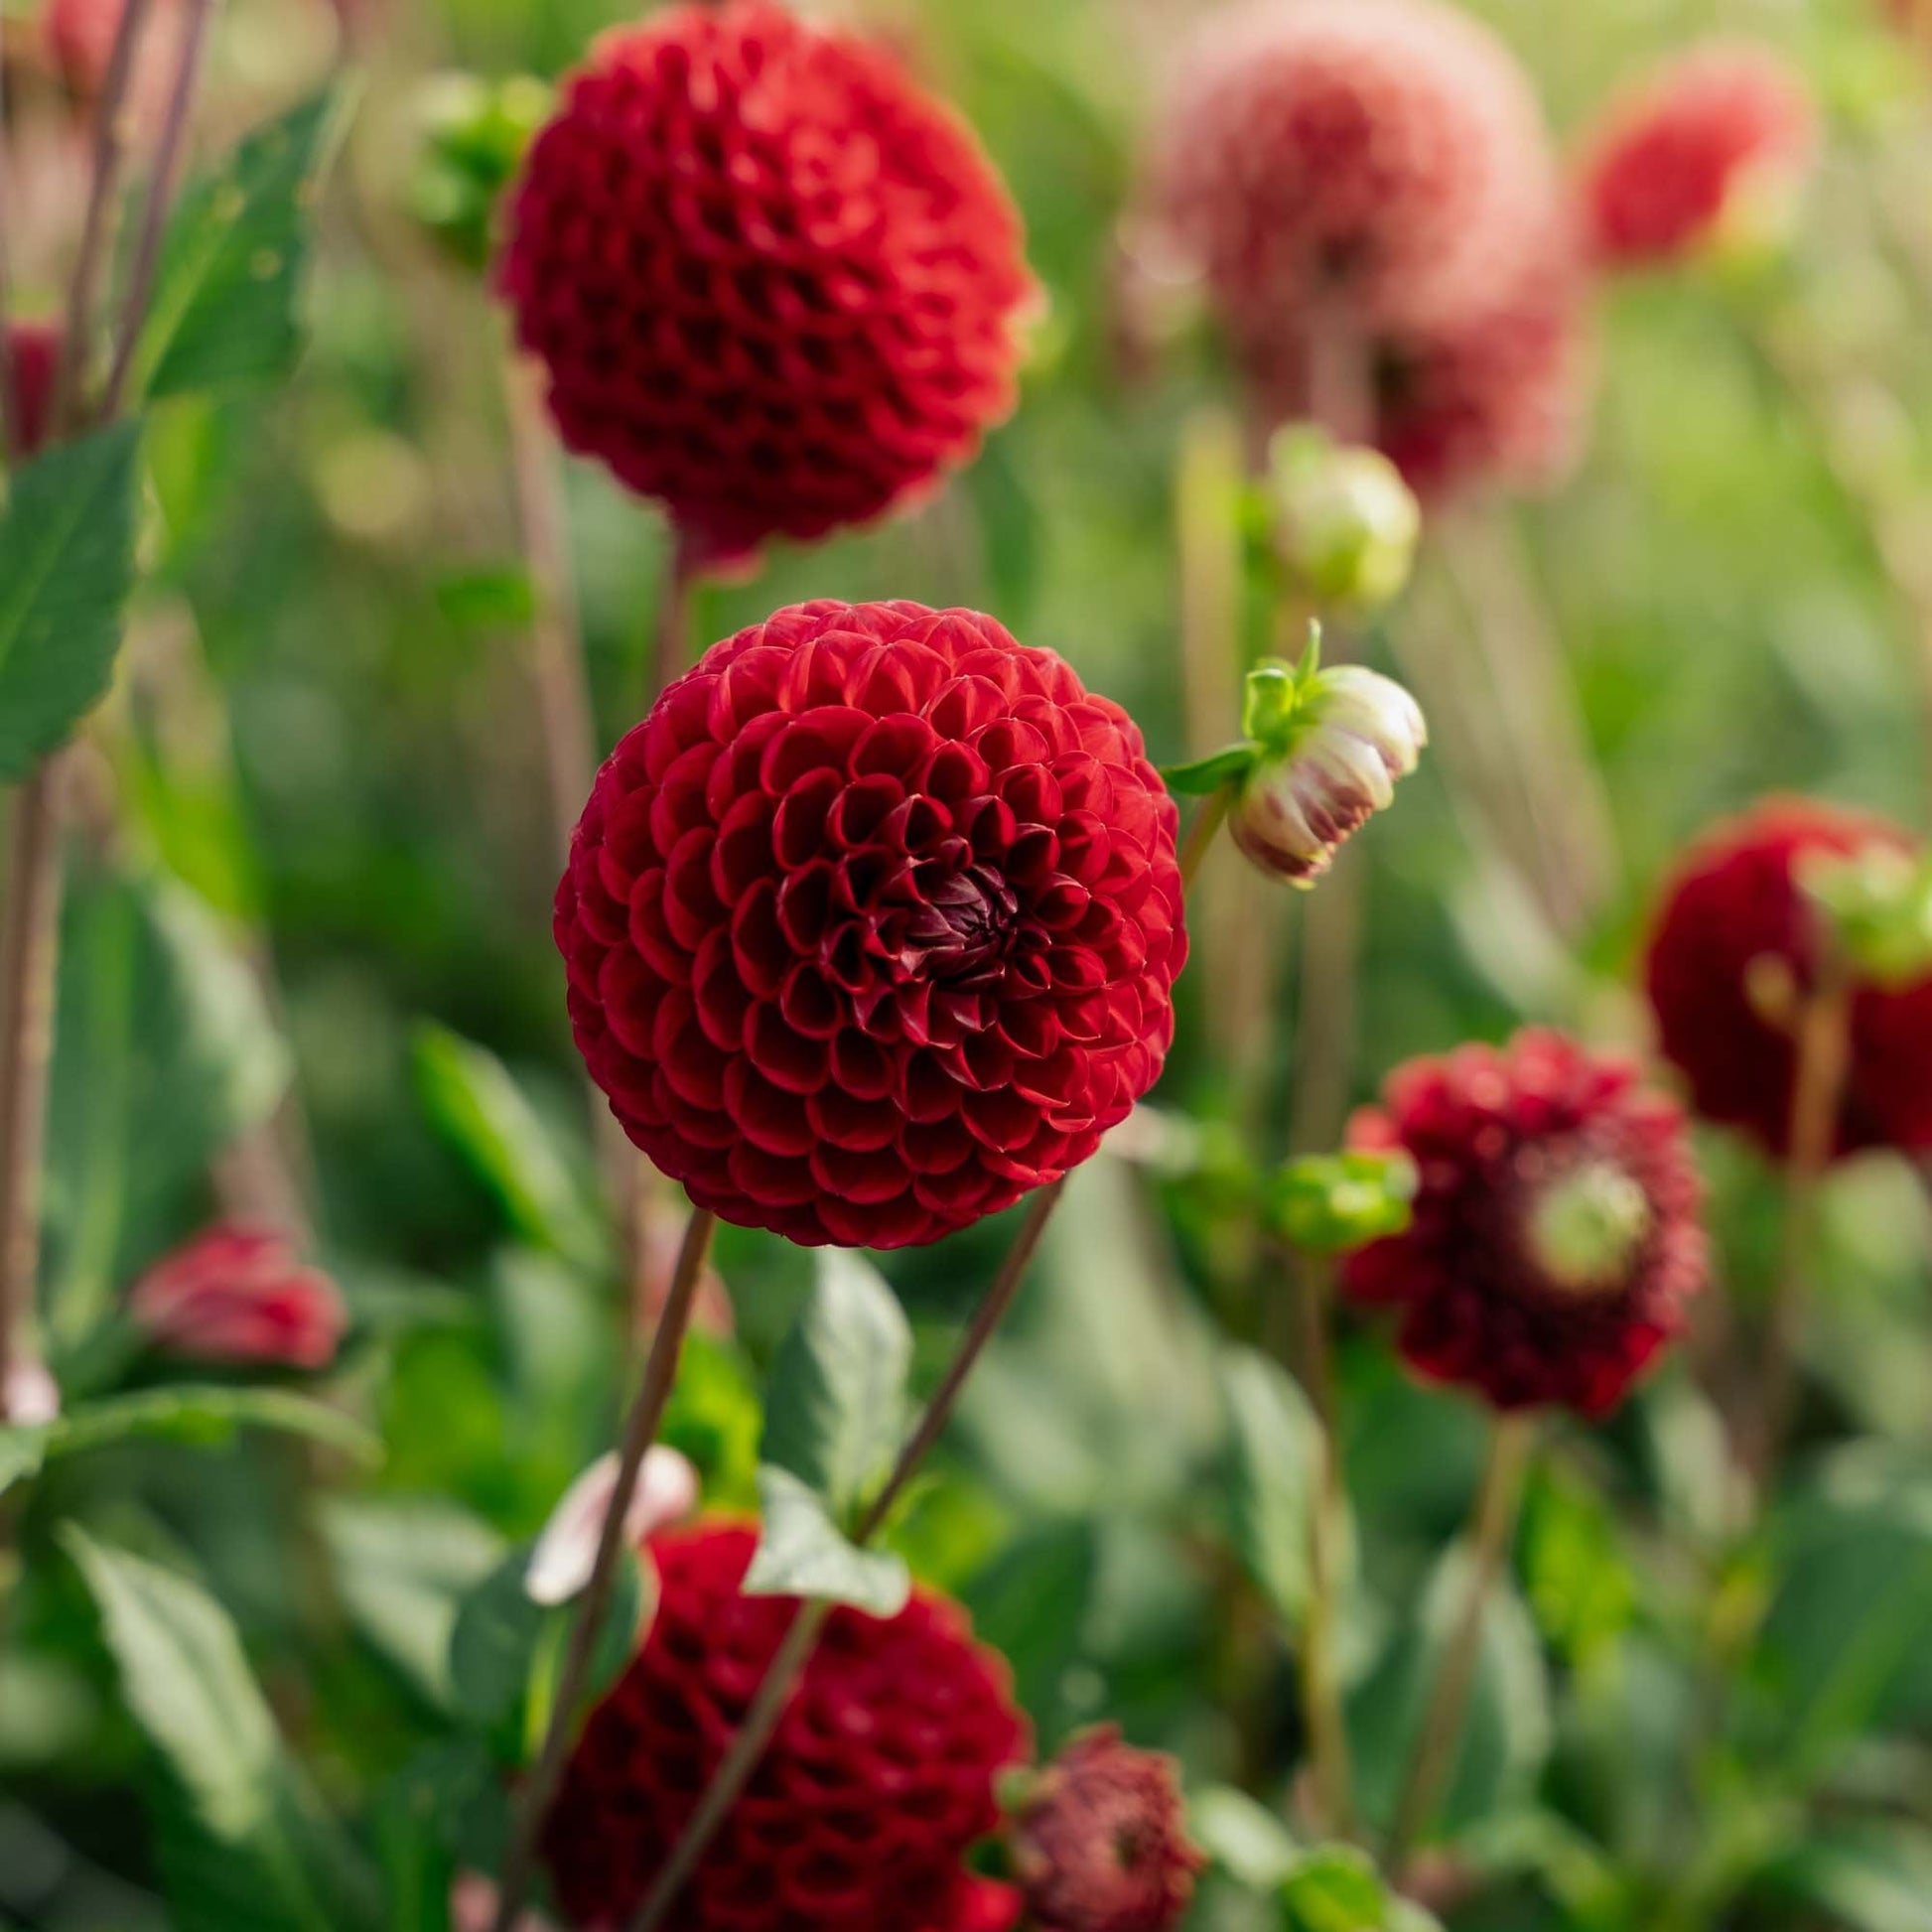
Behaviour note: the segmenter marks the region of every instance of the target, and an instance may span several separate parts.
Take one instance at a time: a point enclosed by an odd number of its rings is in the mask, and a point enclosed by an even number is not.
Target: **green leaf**
[[[583,1183],[581,1164],[574,1166],[513,1077],[493,1054],[437,1025],[420,1028],[413,1046],[417,1091],[436,1128],[497,1197],[512,1225],[525,1238],[583,1266],[599,1266],[605,1249],[596,1204]]]
[[[1229,1411],[1231,1461],[1229,1495],[1235,1546],[1248,1573],[1286,1623],[1298,1628],[1309,1600],[1311,1524],[1322,1454],[1320,1424],[1303,1391],[1288,1373],[1256,1351],[1233,1347],[1224,1352],[1221,1374]]]
[[[461,1601],[451,1633],[448,1672],[455,1712],[464,1725],[486,1734],[505,1761],[521,1763],[548,1714],[550,1679],[577,1605],[548,1609],[531,1600],[524,1586],[532,1548],[526,1543],[513,1550]],[[616,1580],[586,1688],[586,1702],[602,1696],[634,1658],[654,1587],[635,1552],[621,1553]]]
[[[1350,1847],[1323,1847],[1304,1855],[1296,1869],[1282,1881],[1279,1892],[1289,1932],[1381,1932],[1386,1923],[1388,1902],[1383,1883],[1366,1856]]]
[[[778,1354],[771,1373],[761,1460],[787,1472],[823,1499],[833,1519],[849,1523],[889,1464],[900,1443],[912,1341],[909,1325],[891,1288],[868,1263],[847,1251],[821,1249],[813,1291]]]
[[[56,1345],[69,1349],[108,1312],[123,1283],[178,1233],[185,1217],[199,1210],[205,1173],[213,1153],[274,1109],[288,1083],[291,1059],[252,976],[207,910],[185,888],[149,876],[76,871],[66,905],[49,1129],[50,1322]]]
[[[1238,1882],[1254,1891],[1274,1891],[1296,1870],[1303,1851],[1282,1820],[1250,1795],[1232,1786],[1211,1786],[1192,1793],[1188,1809],[1189,1834],[1207,1858]]]
[[[49,1429],[46,1425],[0,1427],[0,1496],[16,1483],[31,1479],[38,1474],[44,1462]]]
[[[464,1510],[438,1499],[368,1500],[338,1498],[325,1505],[321,1527],[334,1564],[337,1587],[349,1618],[366,1641],[401,1671],[430,1703],[448,1708],[453,1698],[450,1664],[451,1642],[460,1603],[502,1560],[502,1542],[487,1526]]]
[[[1932,1835],[1919,1827],[1900,1823],[1855,1822],[1811,1827],[1804,1840],[1779,1856],[1760,1875],[1755,1888],[1816,1914],[1844,1932],[1932,1932]]]
[[[312,97],[243,140],[222,168],[186,192],[166,240],[140,355],[146,393],[156,398],[226,385],[272,383],[289,373],[299,352],[298,305],[310,244],[319,174],[332,146],[340,102],[334,89]]]
[[[763,1526],[758,1551],[743,1586],[745,1594],[811,1597],[851,1605],[885,1619],[897,1615],[909,1598],[911,1577],[903,1561],[895,1554],[858,1549],[839,1530],[818,1493],[784,1468],[766,1465],[759,1472]]]
[[[16,471],[0,524],[0,782],[19,780],[41,756],[63,744],[107,689],[122,630],[122,611],[134,579],[135,520],[140,433],[138,424],[122,422],[49,451]]]
[[[516,631],[528,625],[536,613],[535,595],[527,569],[510,565],[453,573],[437,582],[434,594],[439,614],[456,629]]]
[[[1436,1823],[1451,1834],[1522,1799],[1548,1758],[1552,1737],[1548,1672],[1529,1612],[1510,1580],[1500,1578],[1488,1595],[1477,1664],[1454,1760]],[[1348,1699],[1347,1715],[1361,1809],[1372,1821],[1388,1821],[1413,1751],[1416,1734],[1447,1646],[1461,1616],[1469,1585],[1469,1554],[1458,1544],[1438,1562],[1412,1621],[1397,1630],[1377,1665]]]
[[[1170,791],[1192,795],[1211,794],[1245,778],[1258,754],[1258,748],[1250,743],[1232,746],[1195,761],[1161,768],[1160,775]]]
[[[345,1451],[367,1464],[381,1460],[381,1442],[354,1419],[323,1403],[287,1391],[249,1387],[177,1385],[123,1395],[76,1407],[47,1429],[45,1449],[49,1459],[137,1440],[160,1440],[201,1447],[226,1447],[243,1428],[260,1428],[301,1437]]]
[[[69,1523],[61,1533],[99,1607],[105,1639],[118,1667],[126,1705],[169,1772],[155,1804],[157,1850],[177,1925],[195,1932],[236,1926],[270,1932],[330,1932],[367,1922],[347,1901],[363,1889],[354,1854],[329,1827],[283,1747],[229,1616],[197,1583],[144,1559],[96,1542]]]

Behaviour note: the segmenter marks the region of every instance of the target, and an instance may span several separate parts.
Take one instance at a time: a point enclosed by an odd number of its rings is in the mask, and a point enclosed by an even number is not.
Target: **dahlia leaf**
[[[174,1910],[170,1923],[190,1930],[245,1924],[262,1932],[320,1932],[366,1923],[363,1879],[355,1854],[328,1824],[297,1766],[286,1752],[228,1614],[198,1583],[132,1553],[100,1544],[69,1523],[61,1535],[97,1604],[107,1645],[118,1667],[127,1708],[167,1768],[155,1814],[158,1859]]]
[[[531,1242],[587,1269],[601,1266],[607,1254],[599,1214],[582,1178],[587,1163],[571,1154],[502,1062],[485,1049],[441,1027],[432,1025],[418,1029],[413,1053],[415,1084],[423,1106],[442,1136],[497,1198],[515,1231]]]
[[[0,523],[0,782],[20,779],[41,756],[62,744],[106,690],[121,635],[121,613],[134,578],[135,519],[140,428],[122,422],[52,450],[17,470]]]
[[[1445,1788],[1438,1821],[1446,1831],[1455,1832],[1499,1812],[1523,1797],[1549,1757],[1552,1739],[1550,1677],[1533,1621],[1513,1582],[1502,1578],[1491,1589],[1486,1603],[1478,1662],[1452,1769]],[[1470,1555],[1459,1543],[1442,1557],[1428,1583],[1413,1620],[1397,1630],[1378,1662],[1347,1699],[1347,1718],[1357,1776],[1357,1797],[1364,1815],[1381,1823],[1391,1817],[1428,1700],[1468,1593]]]
[[[55,1259],[47,1315],[54,1345],[69,1351],[109,1316],[120,1287],[179,1234],[185,1217],[197,1210],[208,1161],[235,1136],[273,1112],[291,1076],[290,1054],[261,995],[254,973],[206,906],[189,890],[165,878],[77,867],[65,905],[48,1145],[49,1252]]]
[[[557,1645],[574,1613],[574,1606],[546,1607],[531,1600],[525,1587],[532,1547],[527,1542],[511,1552],[461,1600],[450,1634],[448,1672],[456,1714],[470,1728],[486,1733],[497,1754],[509,1763],[521,1762],[547,1720]],[[634,1658],[648,1593],[641,1563],[627,1551],[620,1557],[614,1587],[593,1657],[587,1698],[599,1698]]]
[[[258,1428],[296,1436],[345,1452],[367,1465],[381,1459],[381,1444],[368,1430],[336,1408],[287,1391],[268,1388],[172,1386],[112,1397],[73,1409],[45,1431],[48,1459],[137,1440],[173,1442],[190,1446],[217,1448],[229,1446],[243,1428]]]
[[[759,1474],[763,1532],[742,1588],[749,1595],[797,1596],[850,1605],[885,1619],[897,1615],[910,1597],[910,1576],[904,1561],[895,1554],[858,1548],[840,1531],[817,1492],[786,1469],[766,1465]]]
[[[49,1429],[45,1424],[32,1426],[0,1427],[0,1497],[18,1482],[30,1480],[38,1474],[44,1462]]]
[[[1228,748],[1195,761],[1161,768],[1160,776],[1171,791],[1190,795],[1212,794],[1244,778],[1258,757],[1258,748],[1248,742]]]
[[[912,1353],[910,1328],[892,1289],[873,1267],[849,1251],[822,1249],[813,1290],[775,1360],[769,1388],[761,1460],[788,1473],[821,1498],[834,1521],[850,1522],[899,1446]]]
[[[1245,1568],[1290,1628],[1298,1627],[1306,1610],[1310,1586],[1309,1553],[1321,1450],[1321,1426],[1300,1385],[1280,1367],[1255,1351],[1230,1347],[1223,1357],[1222,1378],[1229,1413],[1232,1465],[1229,1489],[1235,1545]]]
[[[297,358],[301,337],[297,311],[309,253],[318,183],[342,121],[339,91],[329,88],[246,137],[220,169],[189,189],[168,233],[140,354],[144,392],[156,398],[229,385],[271,383],[286,374]]]
[[[1302,1854],[1299,1844],[1279,1817],[1249,1794],[1234,1787],[1217,1785],[1194,1791],[1188,1807],[1188,1833],[1216,1866],[1249,1890],[1272,1891],[1294,1872]]]
[[[1383,1883],[1366,1855],[1349,1846],[1327,1846],[1306,1852],[1279,1888],[1286,1932],[1382,1932],[1388,1923],[1389,1899]]]

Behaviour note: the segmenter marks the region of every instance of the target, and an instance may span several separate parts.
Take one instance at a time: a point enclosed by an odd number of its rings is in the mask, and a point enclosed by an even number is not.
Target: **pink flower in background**
[[[1773,50],[1748,43],[1712,44],[1680,57],[1614,104],[1587,145],[1582,169],[1582,197],[1595,258],[1606,266],[1625,268],[1675,262],[1708,245],[1777,239],[1789,226],[1794,204],[1815,157],[1818,139],[1816,112],[1803,76]]]
[[[492,1932],[498,1903],[498,1887],[484,1875],[467,1871],[457,1877],[452,1887],[450,1903],[450,1932]],[[533,1912],[523,1912],[516,1921],[516,1932],[555,1932],[552,1922]]]
[[[170,1354],[210,1361],[270,1364],[319,1369],[333,1361],[347,1325],[347,1313],[336,1284],[321,1271],[301,1263],[286,1235],[267,1229],[220,1224],[208,1229],[150,1269],[128,1296],[128,1313],[154,1347]]]
[[[61,1412],[61,1397],[58,1384],[42,1362],[30,1358],[15,1360],[9,1368],[0,1397],[0,1422],[22,1428],[39,1426],[57,1421]]]

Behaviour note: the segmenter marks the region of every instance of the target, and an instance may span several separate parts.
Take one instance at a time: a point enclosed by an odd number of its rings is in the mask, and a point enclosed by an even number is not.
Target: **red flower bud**
[[[166,1353],[208,1361],[273,1364],[319,1370],[333,1360],[348,1321],[337,1285],[321,1271],[301,1264],[286,1237],[272,1230],[217,1224],[151,1268],[128,1296],[128,1314],[154,1347]]]

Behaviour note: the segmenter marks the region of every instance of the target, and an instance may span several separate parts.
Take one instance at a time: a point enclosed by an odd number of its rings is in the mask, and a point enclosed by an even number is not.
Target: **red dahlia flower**
[[[1041,1932],[1171,1932],[1185,1912],[1204,1859],[1186,1836],[1184,1810],[1173,1759],[1126,1745],[1115,1725],[1092,1728],[1075,1737],[1035,1783],[1013,1821],[1011,1844],[1014,1871],[1023,1886],[1030,1924]]]
[[[1202,271],[1217,306],[1239,336],[1297,328],[1322,312],[1350,327],[1405,326],[1468,310],[1555,199],[1554,171],[1538,103],[1519,63],[1486,28],[1435,0],[1264,0],[1246,11],[1214,22],[1168,117],[1153,168],[1152,211],[1173,248]]]
[[[1791,205],[1812,161],[1817,143],[1816,113],[1803,77],[1772,50],[1746,43],[1710,45],[1674,62],[1614,105],[1587,147],[1582,173],[1582,194],[1594,253],[1607,266],[1628,267],[1676,261],[1732,233],[1747,241],[1786,225]]]
[[[272,1230],[217,1224],[152,1267],[128,1295],[128,1314],[152,1345],[168,1353],[208,1361],[275,1364],[314,1369],[329,1365],[347,1326],[347,1314],[334,1281],[317,1269],[302,1265],[285,1236]]]
[[[1013,1707],[1005,1664],[972,1641],[962,1611],[918,1590],[904,1610],[886,1622],[845,1607],[834,1611],[759,1769],[688,1884],[669,1923],[674,1932],[961,1932],[998,1921],[999,1892],[965,1873],[963,1855],[996,1826],[995,1778],[1028,1750],[1027,1723]],[[643,1651],[586,1724],[547,1822],[542,1845],[565,1917],[591,1932],[625,1926],[691,1817],[788,1625],[794,1602],[739,1592],[757,1538],[749,1528],[712,1522],[652,1543],[661,1584],[656,1617]]]
[[[1595,1418],[1613,1409],[1661,1346],[1682,1328],[1685,1305],[1706,1279],[1706,1243],[1699,1216],[1701,1190],[1677,1106],[1640,1086],[1633,1064],[1596,1055],[1560,1034],[1531,1029],[1503,1048],[1469,1045],[1447,1057],[1414,1060],[1396,1071],[1385,1086],[1384,1108],[1359,1115],[1350,1142],[1362,1150],[1404,1149],[1417,1165],[1419,1183],[1410,1229],[1350,1255],[1342,1279],[1353,1298],[1401,1310],[1400,1349],[1413,1366],[1432,1379],[1470,1386],[1502,1410],[1561,1403]]]
[[[522,343],[548,366],[551,408],[569,448],[604,461],[630,488],[660,499],[699,550],[727,557],[780,534],[805,539],[882,513],[972,454],[982,432],[1012,409],[1021,314],[1033,298],[1017,213],[973,136],[949,111],[917,90],[888,57],[847,36],[808,26],[762,0],[734,0],[720,8],[684,5],[603,39],[533,146],[514,197],[500,278]]]
[[[903,604],[822,603],[791,608],[712,648],[622,742],[597,778],[556,900],[578,1047],[631,1139],[703,1208],[807,1243],[893,1247],[928,1241],[1004,1207],[1083,1161],[1156,1079],[1173,1030],[1171,989],[1185,952],[1175,814],[1131,720],[1050,652],[1023,647],[988,617]]]
[[[1686,1074],[1695,1110],[1710,1120],[1745,1130],[1774,1158],[1788,1154],[1797,1051],[1784,1016],[1767,1010],[1761,996],[1765,964],[1781,967],[1789,989],[1800,996],[1815,983],[1821,933],[1797,874],[1808,859],[1852,856],[1872,847],[1909,850],[1907,834],[1886,820],[1800,798],[1775,798],[1713,830],[1688,855],[1666,894],[1648,947],[1647,984],[1664,1053]],[[1902,990],[1860,987],[1852,1005],[1852,1052],[1835,1144],[1840,1156],[1881,1146],[1913,1151],[1932,1148],[1932,982]]]

